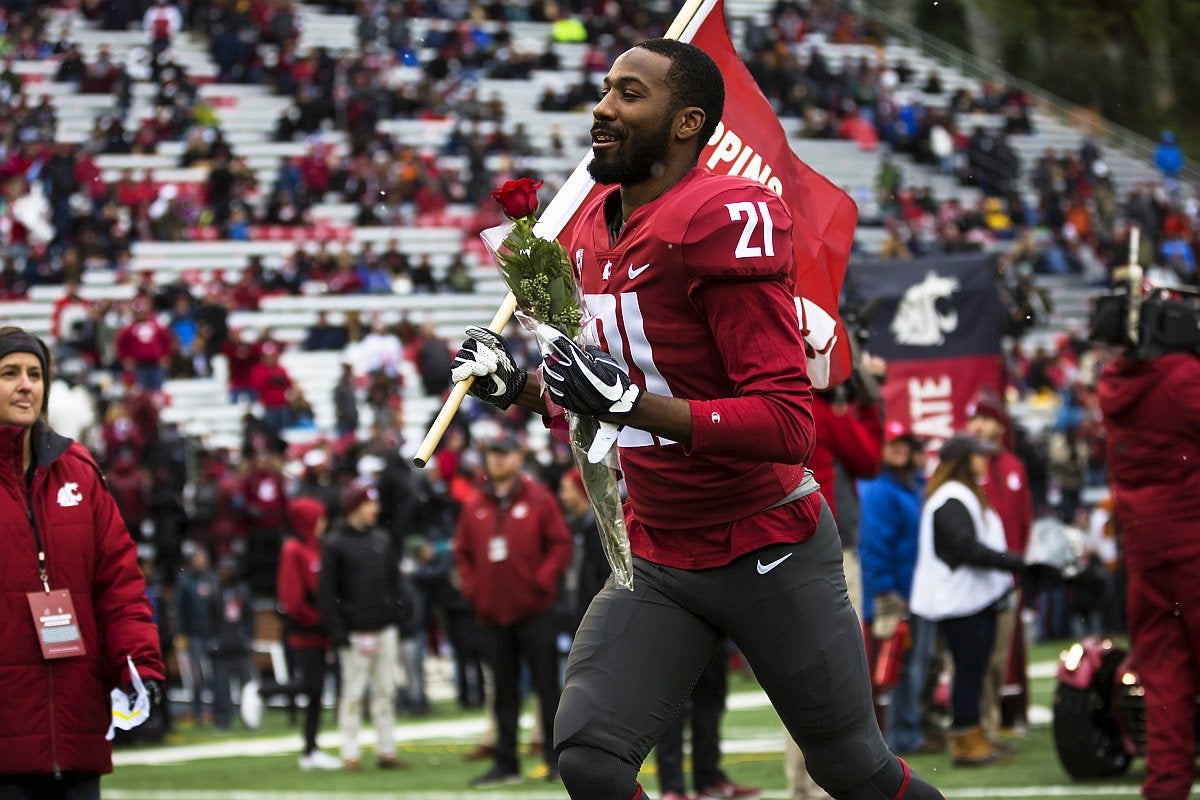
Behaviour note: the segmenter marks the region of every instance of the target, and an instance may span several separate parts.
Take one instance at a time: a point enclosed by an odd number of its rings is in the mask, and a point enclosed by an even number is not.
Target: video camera
[[[1114,279],[1124,282],[1110,293],[1093,298],[1088,319],[1088,339],[1125,348],[1131,357],[1147,360],[1172,352],[1189,352],[1200,356],[1200,293],[1189,289],[1156,287],[1148,289],[1143,285],[1144,271],[1136,261],[1138,230],[1131,231],[1130,263],[1114,273]]]
[[[881,300],[876,298],[859,307],[843,305],[840,312],[844,327],[847,331],[852,363],[852,371],[847,380],[830,390],[831,399],[835,402],[874,404],[880,400],[882,379],[864,370],[861,357],[870,337],[868,327],[872,319],[881,307]]]

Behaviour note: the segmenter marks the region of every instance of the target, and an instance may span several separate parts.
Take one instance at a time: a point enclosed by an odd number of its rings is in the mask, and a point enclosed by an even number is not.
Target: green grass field
[[[530,777],[522,784],[484,792],[468,788],[468,780],[488,768],[486,763],[464,763],[462,756],[475,745],[482,725],[478,714],[462,714],[450,704],[439,704],[436,714],[419,720],[397,719],[401,755],[411,766],[410,770],[382,772],[374,768],[371,750],[365,753],[363,772],[352,775],[339,772],[301,772],[298,767],[299,730],[288,723],[286,710],[268,710],[262,729],[218,738],[207,730],[180,726],[169,745],[119,748],[115,773],[104,780],[104,796],[110,800],[300,800],[320,798],[454,800],[492,795],[535,800],[558,800],[567,796],[561,785]],[[1005,765],[974,769],[954,768],[945,754],[912,757],[911,765],[951,798],[1060,798],[1137,797],[1143,762],[1136,759],[1128,775],[1116,780],[1081,784],[1072,782],[1058,765],[1048,724],[1033,724],[1027,736],[1017,742],[1018,757]],[[725,768],[738,783],[763,787],[765,798],[787,798],[782,759],[783,731],[774,711],[755,696],[757,687],[743,676],[734,679],[730,707],[724,719]],[[1040,677],[1033,679],[1033,704],[1049,708],[1052,704],[1053,678]],[[326,711],[321,743],[336,754],[337,735],[332,711]],[[1049,643],[1035,647],[1032,663],[1052,661],[1065,644]],[[658,787],[650,759],[642,775],[642,783],[656,796]],[[527,757],[525,767],[533,772],[538,760]]]

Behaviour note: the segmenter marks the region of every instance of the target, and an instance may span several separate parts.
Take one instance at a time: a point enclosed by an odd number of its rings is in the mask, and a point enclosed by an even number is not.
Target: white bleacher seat
[[[50,318],[54,301],[7,301],[0,305],[0,322],[5,325],[16,325],[41,336],[47,336],[50,332]]]
[[[163,184],[168,183],[189,184],[206,182],[208,178],[208,172],[207,168],[197,167],[183,168],[175,166],[169,167],[158,167],[141,166],[131,169],[133,178],[138,181],[144,178],[148,170],[153,172],[153,177],[156,183]],[[102,179],[107,182],[115,182],[121,178],[124,168],[107,168],[101,170]]]
[[[281,260],[295,253],[301,242],[282,240],[244,241],[137,242],[133,247],[133,270],[138,271],[149,270],[166,273],[177,273],[193,270],[239,270],[253,254],[262,256],[265,264],[272,258]],[[465,233],[457,228],[368,226],[355,228],[351,233],[354,245],[372,242],[378,251],[384,249],[393,238],[400,249],[411,256],[431,255],[431,261],[442,263],[462,251]],[[341,243],[333,243],[330,248],[336,253],[342,248]]]
[[[178,168],[178,159],[170,156],[157,154],[98,154],[96,158],[96,164],[103,172],[111,174],[115,171],[127,169],[143,172],[148,169],[155,170],[173,170]]]
[[[81,297],[90,300],[120,300],[131,299],[135,294],[135,285],[127,283],[123,284],[111,283],[107,284],[87,283],[82,283],[78,290]],[[63,295],[63,287],[59,285],[38,285],[30,288],[28,295],[30,301],[52,304]],[[9,304],[5,304],[6,311]]]

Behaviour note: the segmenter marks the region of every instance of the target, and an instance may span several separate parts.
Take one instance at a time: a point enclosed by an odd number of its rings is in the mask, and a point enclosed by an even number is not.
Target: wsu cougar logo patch
[[[71,507],[78,506],[81,502],[83,498],[79,490],[78,484],[74,482],[67,482],[59,490],[57,496],[57,501],[60,507]]]
[[[947,299],[960,288],[959,279],[941,276],[931,270],[923,281],[910,287],[899,301],[897,311],[890,328],[896,339],[897,344],[919,346],[937,346],[945,343],[946,335],[958,328],[958,316],[955,310],[942,314],[937,307],[937,301]]]

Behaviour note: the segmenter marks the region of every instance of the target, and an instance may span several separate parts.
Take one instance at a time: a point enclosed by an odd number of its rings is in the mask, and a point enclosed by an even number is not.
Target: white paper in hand
[[[129,672],[135,697],[130,697],[127,693],[118,688],[111,691],[112,719],[106,738],[112,740],[115,734],[115,729],[130,730],[144,723],[150,717],[150,701],[145,686],[134,665],[131,658],[127,657]]]

